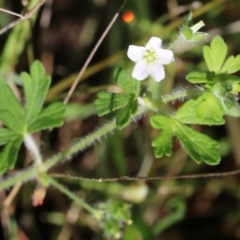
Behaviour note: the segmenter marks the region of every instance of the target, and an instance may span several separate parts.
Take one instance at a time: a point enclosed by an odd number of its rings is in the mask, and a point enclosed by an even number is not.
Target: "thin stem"
[[[32,167],[23,171],[19,172],[16,174],[11,175],[5,179],[1,181],[0,182],[0,191],[1,191],[10,187],[14,186],[16,183],[21,182],[25,182],[32,179],[35,179],[37,175],[36,169],[35,165],[34,167]]]
[[[10,175],[12,176],[8,178],[1,181],[0,182],[0,191],[4,189],[8,188],[14,185],[18,182],[22,182],[33,179],[37,179],[38,177],[38,173],[43,173],[47,172],[50,168],[59,162],[63,160],[71,158],[73,154],[74,154],[92,145],[98,140],[99,140],[99,142],[102,137],[116,129],[116,124],[115,119],[114,119],[103,126],[94,132],[85,137],[84,137],[80,139],[71,146],[70,148],[38,165],[38,167],[34,166],[21,172],[19,172],[15,175]],[[141,107],[139,109],[137,113],[132,119],[137,118],[143,114],[147,111],[146,109]]]
[[[42,166],[44,170],[45,171],[49,170],[54,165],[62,160],[71,158],[72,155],[78,152],[83,150],[92,145],[98,140],[99,141],[107,134],[113,131],[117,127],[116,124],[116,120],[114,119],[103,126],[94,132],[90,134],[85,137],[81,138],[70,147],[70,148],[63,152],[49,159],[42,164]],[[133,118],[133,119],[138,117],[143,114],[147,110],[144,108],[139,108],[138,112],[137,113]]]
[[[68,179],[80,181],[102,182],[110,182],[131,181],[147,181],[168,180],[172,180],[187,179],[208,178],[219,178],[231,176],[238,175],[240,174],[240,169],[239,169],[231,171],[225,172],[212,173],[184,175],[176,176],[156,176],[152,177],[144,176],[125,176],[109,178],[88,178],[70,175],[55,173],[49,174],[53,177],[61,179]]]
[[[16,13],[9,10],[5,10],[7,9],[0,8],[0,11],[10,14],[16,16],[20,18],[25,18],[20,14]]]
[[[80,198],[75,195],[70,191],[66,188],[64,187],[55,180],[49,176],[50,175],[45,174],[45,177],[52,186],[53,186],[66,195],[89,212],[94,216],[97,217],[97,211],[85,202]]]
[[[74,82],[69,91],[66,97],[63,102],[65,104],[67,104],[74,91],[78,84],[82,76],[89,64],[96,52],[103,40],[106,36],[109,31],[114,23],[118,17],[120,12],[123,8],[127,2],[129,0],[125,0],[124,2],[119,9],[105,30],[90,54],[83,66]]]
[[[31,18],[36,12],[46,1],[47,0],[42,0],[37,4],[25,14],[24,15],[24,16],[10,23],[5,27],[1,29],[0,30],[0,35],[4,33],[15,26],[21,22]]]

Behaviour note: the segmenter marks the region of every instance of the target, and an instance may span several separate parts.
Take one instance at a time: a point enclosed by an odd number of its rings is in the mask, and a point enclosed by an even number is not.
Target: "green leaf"
[[[25,119],[24,112],[13,92],[6,82],[5,81],[1,75],[0,77],[0,121],[2,121],[4,125],[13,130],[20,135],[24,133],[25,125]]]
[[[238,103],[237,99],[236,99],[232,96],[225,96],[227,97],[222,97],[221,102],[223,109],[225,114],[235,117],[240,117],[240,107]]]
[[[97,94],[98,99],[94,102],[94,105],[97,111],[99,116],[101,116],[116,110],[123,107],[127,105],[132,96],[124,94],[120,94],[105,92],[101,92]]]
[[[160,134],[152,143],[155,148],[155,157],[161,157],[164,153],[169,156],[171,155],[171,151],[172,143],[171,144],[173,134],[177,136],[177,137],[186,149],[190,157],[198,163],[205,162],[208,164],[213,165],[218,164],[220,160],[220,153],[216,150],[219,146],[218,142],[201,133],[195,131],[190,128],[177,120],[166,116],[160,115],[152,117],[150,121],[152,126],[157,129],[163,129]]]
[[[171,124],[171,118],[167,116],[161,115],[158,115],[151,117],[150,121],[153,128],[158,129],[164,129],[166,125],[167,126],[169,127]]]
[[[204,46],[203,49],[203,55],[206,63],[210,72],[219,73],[227,53],[227,46],[223,40],[220,36],[216,36],[211,42],[210,47],[208,46]]]
[[[218,76],[220,80],[224,81],[228,81],[232,83],[234,82],[235,83],[240,83],[240,77],[232,75],[220,75]]]
[[[189,72],[186,76],[186,79],[190,82],[194,84],[205,83],[209,80],[209,77],[207,73],[198,71],[193,71]]]
[[[199,118],[200,119],[206,119],[213,120],[216,122],[224,124],[223,115],[224,113],[221,106],[221,102],[219,100],[213,93],[209,92],[206,92],[198,98],[195,102],[195,107],[194,112],[195,116]]]
[[[132,94],[136,96],[138,96],[140,89],[140,82],[131,77],[125,70],[118,68],[120,69],[116,69],[114,73],[114,78],[118,85],[127,93]]]
[[[0,145],[4,145],[5,144],[14,138],[15,138],[16,134],[15,132],[9,129],[5,128],[0,128]]]
[[[151,117],[150,121],[152,126],[156,129],[162,129],[159,136],[153,140],[152,145],[154,148],[155,146],[154,153],[157,158],[162,157],[165,153],[167,156],[171,156],[172,152],[172,129],[171,125],[172,123],[172,119],[166,116],[162,115],[158,115]]]
[[[220,72],[221,73],[231,74],[236,72],[240,70],[240,55],[235,56],[237,57],[231,56],[230,56],[225,62]]]
[[[154,152],[155,156],[158,158],[162,157],[165,153],[166,156],[171,156],[172,154],[172,129],[169,127],[165,127],[165,129],[161,130],[160,135],[152,141],[152,146],[155,147]]]
[[[133,101],[132,99],[130,104],[131,108],[131,114],[134,115],[137,113],[138,107],[138,103],[137,99],[133,99]]]
[[[24,73],[20,74],[23,81],[26,102],[25,107],[25,111],[21,106],[13,93],[11,89],[0,75],[0,119],[9,129],[6,128],[0,129],[0,145],[6,144],[0,154],[0,172],[3,172],[14,167],[17,157],[19,149],[25,134],[52,127],[61,126],[63,123],[62,119],[66,108],[62,103],[53,103],[42,111],[43,102],[51,81],[50,77],[46,75],[43,67],[39,61],[34,61],[30,68],[31,75]]]
[[[21,75],[21,77],[23,81],[24,90],[26,103],[25,102],[26,116],[29,125],[31,125],[36,119],[42,108],[45,97],[50,85],[51,80],[49,76],[45,74],[45,72],[44,68],[40,62],[38,61],[34,61],[30,67],[30,71],[31,75],[27,73],[23,72]]]
[[[218,151],[215,149],[219,148],[219,146],[218,142],[203,134],[195,131],[192,129],[176,120],[173,120],[173,122],[172,127],[174,132],[187,151],[191,158],[197,162],[198,163],[204,162],[210,165],[214,165],[219,164],[220,160],[220,155]]]
[[[4,173],[7,169],[12,169],[15,165],[16,159],[17,161],[18,152],[22,142],[22,137],[19,137],[9,142],[5,145],[3,149],[0,153],[0,174]]]
[[[124,127],[130,122],[132,114],[132,107],[133,106],[129,105],[123,109],[118,115],[116,120],[116,124],[119,129],[122,129]]]
[[[220,102],[213,94],[209,93],[205,93],[197,99],[196,100],[192,99],[188,100],[177,112],[174,117],[176,119],[183,123],[190,124],[216,125],[221,125],[225,123],[224,119],[223,118],[224,112],[221,106]]]
[[[129,102],[127,106],[119,113],[116,119],[116,124],[119,129],[122,129],[124,127],[131,121],[131,117],[137,112],[138,108],[138,101],[134,98],[132,98]]]
[[[66,106],[62,103],[60,102],[56,102],[54,103],[53,103],[47,107],[41,112],[36,120],[28,128],[28,133],[30,133],[35,132],[40,130],[45,129],[52,127],[58,127],[62,125],[63,124],[63,120],[62,120],[66,110]]]

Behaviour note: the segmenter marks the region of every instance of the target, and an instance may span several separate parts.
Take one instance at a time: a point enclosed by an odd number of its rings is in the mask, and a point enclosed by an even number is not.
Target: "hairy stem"
[[[192,97],[196,97],[202,94],[203,92],[203,90],[199,88],[191,88],[187,89],[184,89],[176,90],[170,94],[168,94],[164,96],[162,96],[162,101],[165,103],[175,101],[179,99],[189,98]]]
[[[27,169],[9,177],[1,181],[0,182],[0,191],[10,187],[14,185],[18,182],[24,182],[33,179],[37,179],[39,175],[39,173],[43,173],[47,172],[50,168],[59,162],[63,160],[71,158],[73,154],[83,150],[92,145],[98,140],[100,140],[102,137],[111,132],[117,127],[116,124],[115,119],[114,119],[103,126],[94,132],[90,134],[85,137],[81,138],[76,142],[68,149],[51,158],[40,164],[36,167],[34,164],[34,166]],[[133,119],[138,117],[148,110],[144,109],[146,108],[139,107],[139,109],[137,113],[133,118]]]
[[[36,164],[39,165],[42,163],[42,158],[37,145],[34,139],[31,134],[26,134],[24,137],[24,142],[27,148],[31,154]]]

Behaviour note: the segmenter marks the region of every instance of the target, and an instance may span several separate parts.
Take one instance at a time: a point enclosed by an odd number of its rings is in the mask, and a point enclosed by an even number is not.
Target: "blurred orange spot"
[[[124,21],[125,22],[129,23],[130,22],[134,19],[134,14],[130,11],[126,12],[125,12],[122,17]]]

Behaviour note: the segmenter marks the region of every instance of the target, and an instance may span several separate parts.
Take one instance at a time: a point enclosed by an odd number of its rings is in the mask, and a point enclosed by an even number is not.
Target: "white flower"
[[[127,54],[130,59],[135,62],[136,62],[136,64],[133,71],[132,76],[133,77],[138,80],[144,80],[148,75],[152,76],[155,81],[158,82],[164,79],[165,75],[165,71],[163,67],[163,65],[170,64],[173,60],[174,62],[173,52],[170,50],[162,49],[161,47],[162,43],[161,39],[156,37],[152,37],[148,42],[145,47],[136,46],[132,45],[129,46]]]

